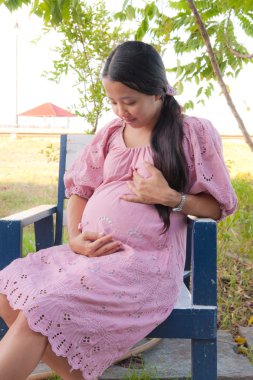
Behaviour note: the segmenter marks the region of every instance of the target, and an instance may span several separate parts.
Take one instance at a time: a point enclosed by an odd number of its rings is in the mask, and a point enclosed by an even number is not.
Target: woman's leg
[[[39,362],[45,351],[47,344],[47,338],[39,333],[35,332],[29,328],[26,318],[22,312],[20,312],[17,318],[3,338],[0,342],[0,369],[1,377],[6,380],[25,380]]]
[[[63,356],[58,356],[53,352],[51,347],[50,344],[48,344],[41,360],[45,363],[52,369],[60,376],[61,376],[63,380],[85,380],[82,375],[81,371],[77,370],[73,370],[71,373],[71,368],[66,358],[62,357]]]
[[[43,355],[42,360],[51,368],[65,380],[84,380],[82,376],[80,371],[75,370],[71,372],[71,368],[66,359],[60,356],[59,357],[53,352],[49,343],[47,342],[46,348]],[[20,311],[18,310],[13,310],[10,306],[6,296],[0,294],[0,315],[4,320],[6,324],[10,327],[15,321]],[[0,359],[1,361],[1,354]]]
[[[4,320],[8,327],[9,327],[13,324],[17,317],[19,313],[19,310],[14,310],[11,308],[6,296],[2,294],[0,294],[0,317]]]

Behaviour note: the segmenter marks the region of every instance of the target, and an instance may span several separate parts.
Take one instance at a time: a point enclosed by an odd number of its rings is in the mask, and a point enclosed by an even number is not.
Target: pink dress
[[[91,258],[73,253],[68,245],[57,246],[37,252],[23,259],[17,259],[0,272],[0,293],[6,294],[13,309],[23,310],[32,329],[46,335],[55,353],[67,358],[72,368],[81,370],[85,379],[89,380],[101,375],[103,371],[164,320],[168,317],[175,305],[181,289],[185,258],[186,234],[186,216],[182,213],[172,212],[170,229],[164,234],[160,234],[163,225],[154,206],[123,201],[120,196],[129,192],[126,182],[131,179],[133,169],[137,169],[142,176],[149,176],[143,165],[144,161],[153,162],[151,148],[147,147],[127,148],[124,143],[122,122],[118,118],[97,133],[90,146],[85,149],[65,176],[66,195],[76,194],[89,199],[82,218],[83,230],[96,231],[110,233],[123,243],[123,248],[114,254]],[[189,193],[209,192],[220,202],[223,217],[233,212],[236,206],[236,198],[223,160],[219,135],[208,120],[190,117],[186,117],[184,123],[184,136],[183,145],[189,169],[190,181]]]

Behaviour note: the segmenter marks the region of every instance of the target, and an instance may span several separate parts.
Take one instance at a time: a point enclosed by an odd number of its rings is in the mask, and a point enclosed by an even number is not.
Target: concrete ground
[[[188,380],[190,376],[190,369],[191,365],[190,352],[191,348],[189,340],[169,339],[162,339],[154,348],[142,353],[141,358],[127,360],[119,365],[114,365],[107,369],[100,378],[106,380],[114,380],[127,379],[127,375],[132,372],[138,374],[144,373],[152,375],[152,379],[161,380]],[[226,331],[218,331],[218,380],[253,380],[253,365],[249,362],[248,358],[235,352],[236,345],[234,342],[230,333]],[[47,367],[41,364],[29,379],[33,380],[45,378],[42,374],[49,370]],[[253,333],[253,328],[243,328],[243,334],[246,338],[248,343],[252,341]],[[203,380],[205,379],[205,374],[203,374]]]

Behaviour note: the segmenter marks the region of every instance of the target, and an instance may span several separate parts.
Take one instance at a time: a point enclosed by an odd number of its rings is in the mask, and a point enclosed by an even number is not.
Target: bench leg
[[[2,339],[6,332],[7,332],[8,328],[2,319],[0,317],[0,340]]]
[[[0,270],[7,266],[14,260],[21,256],[22,248],[22,234],[23,230],[20,221],[2,220],[0,228]],[[7,327],[2,319],[0,317],[0,339],[3,337],[7,330]]]
[[[191,343],[192,367],[192,380],[217,380],[217,339],[203,340],[198,340],[192,339]]]

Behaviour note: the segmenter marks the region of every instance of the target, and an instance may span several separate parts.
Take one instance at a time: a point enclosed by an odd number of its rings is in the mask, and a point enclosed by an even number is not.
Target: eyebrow
[[[133,96],[127,96],[119,98],[119,100],[129,99],[133,99],[135,97]],[[109,99],[113,100],[114,99],[108,96]]]

